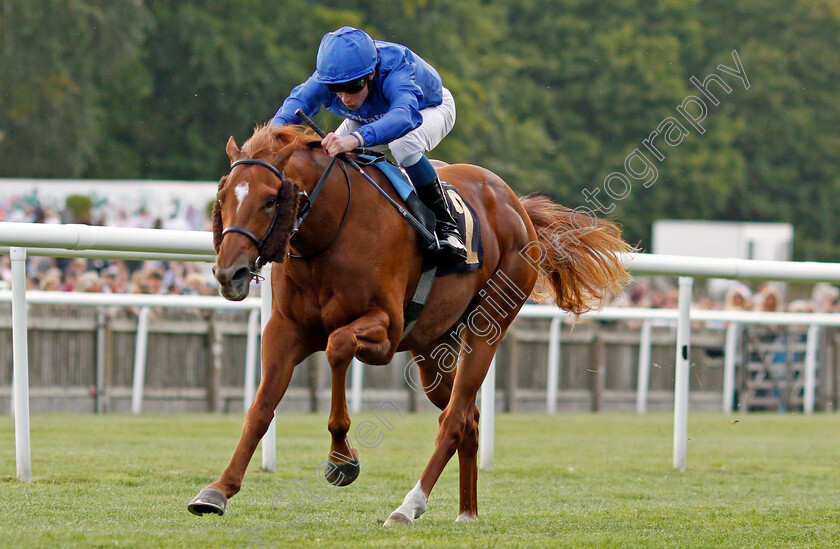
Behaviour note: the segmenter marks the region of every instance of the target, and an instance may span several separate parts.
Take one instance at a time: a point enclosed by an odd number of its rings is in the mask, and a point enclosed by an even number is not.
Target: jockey
[[[299,108],[311,118],[323,107],[346,118],[340,126],[322,140],[322,148],[332,156],[361,147],[388,146],[398,163],[408,174],[420,200],[433,211],[437,221],[435,230],[439,243],[438,251],[454,260],[464,261],[467,252],[454,220],[446,206],[442,187],[435,170],[425,153],[433,149],[452,129],[457,114],[452,94],[444,87],[437,71],[407,47],[398,44],[373,40],[362,30],[346,26],[323,36],[317,55],[316,70],[310,78],[295,88],[274,116],[272,125],[298,124],[302,122],[294,113]]]

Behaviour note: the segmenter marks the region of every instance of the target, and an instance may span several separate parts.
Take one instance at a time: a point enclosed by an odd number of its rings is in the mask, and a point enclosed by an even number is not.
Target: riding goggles
[[[335,94],[342,93],[356,94],[360,92],[365,86],[368,80],[368,76],[367,75],[360,78],[346,82],[326,84],[330,92]]]

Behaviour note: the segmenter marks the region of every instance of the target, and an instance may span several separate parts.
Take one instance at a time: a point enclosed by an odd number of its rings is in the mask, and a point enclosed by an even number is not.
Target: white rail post
[[[106,409],[105,379],[106,375],[106,316],[104,308],[98,307],[96,317],[96,353],[95,400],[95,413],[100,414],[104,413]]]
[[[685,473],[686,467],[687,432],[689,387],[690,333],[690,308],[692,295],[693,277],[679,277],[679,316],[677,330],[677,343],[675,367],[674,426],[673,461],[674,469]]]
[[[31,482],[31,467],[29,409],[27,319],[26,288],[26,249],[12,246],[10,253],[12,273],[13,359],[13,389],[16,457],[16,474],[18,479],[25,482]]]
[[[729,414],[733,411],[734,401],[735,373],[738,343],[738,338],[740,325],[731,321],[727,327],[725,339],[723,384],[722,407],[723,413]]]
[[[810,414],[814,413],[815,403],[816,376],[819,335],[820,326],[815,324],[809,326],[807,334],[806,352],[804,368],[804,393],[803,410],[805,414]]]
[[[262,439],[262,466],[263,470],[270,472],[276,471],[276,420],[274,417]],[[261,276],[265,278],[261,283],[261,325],[263,333],[270,317],[272,306],[271,275],[272,264],[268,263],[261,269]]]
[[[140,414],[142,410],[146,363],[148,336],[148,320],[150,311],[149,307],[142,307],[139,312],[137,329],[132,391],[131,410],[132,414]]]
[[[642,324],[640,339],[638,370],[636,408],[637,414],[642,415],[646,414],[648,397],[650,372],[652,322],[649,320],[644,320]]]
[[[256,368],[258,359],[259,343],[259,330],[260,312],[257,310],[252,310],[249,314],[246,347],[246,355],[243,405],[244,412],[247,413],[254,399],[255,392],[256,374]]]
[[[551,319],[549,331],[549,344],[547,366],[547,413],[550,415],[555,415],[557,411],[557,402],[560,367],[560,354],[561,334],[562,318],[558,315]]]
[[[480,446],[479,450],[480,458],[480,469],[491,472],[493,468],[494,452],[495,405],[496,379],[496,362],[495,355],[491,362],[485,379],[481,387],[480,394]]]
[[[356,358],[351,361],[351,413],[359,413],[362,408],[362,401],[363,379],[364,368],[363,363]]]

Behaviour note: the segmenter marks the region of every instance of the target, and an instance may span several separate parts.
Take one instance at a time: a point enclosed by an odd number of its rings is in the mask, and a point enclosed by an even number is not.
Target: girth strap
[[[415,325],[425,306],[434,282],[437,269],[437,265],[432,261],[424,259],[421,276],[411,300],[405,309],[404,318],[404,330],[401,340],[405,338],[411,331]]]

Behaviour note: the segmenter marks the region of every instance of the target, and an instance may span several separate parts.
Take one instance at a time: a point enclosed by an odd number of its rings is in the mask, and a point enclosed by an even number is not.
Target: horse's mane
[[[253,134],[243,145],[241,151],[242,157],[254,159],[270,157],[299,137],[297,148],[304,147],[314,148],[320,146],[320,137],[311,130],[302,126],[290,126],[274,127],[268,124],[256,127]],[[298,184],[290,182],[281,186],[278,195],[277,207],[280,212],[275,229],[265,241],[258,262],[258,267],[273,261],[280,262],[284,260],[298,209]],[[214,248],[219,252],[223,235],[220,200],[216,200],[212,214],[214,241]],[[219,183],[219,192],[224,187],[228,179],[226,174]]]
[[[269,123],[256,127],[252,136],[242,145],[242,151],[247,158],[261,158],[276,152],[296,139],[300,139],[299,144],[306,146],[314,146],[314,144],[319,143],[321,138],[310,129],[299,125],[273,126]]]

